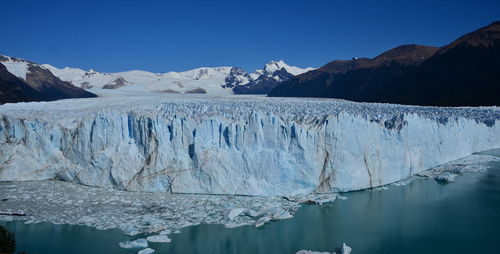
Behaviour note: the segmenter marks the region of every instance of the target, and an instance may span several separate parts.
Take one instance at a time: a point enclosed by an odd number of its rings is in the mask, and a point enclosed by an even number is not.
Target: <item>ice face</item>
[[[481,108],[440,108],[342,102],[326,99],[310,99],[250,97],[222,98],[202,96],[163,96],[143,94],[139,96],[124,96],[37,103],[11,104],[0,106],[0,180],[34,180],[57,179],[93,186],[118,189],[178,193],[242,194],[255,195],[292,195],[316,192],[348,191],[380,186],[399,181],[428,168],[481,151],[500,147],[499,109],[495,107]]]

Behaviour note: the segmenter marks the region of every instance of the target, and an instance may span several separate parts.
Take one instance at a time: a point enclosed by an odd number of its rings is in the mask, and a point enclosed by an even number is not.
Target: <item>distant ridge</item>
[[[266,94],[280,83],[287,80],[292,77],[314,69],[315,68],[301,68],[289,65],[282,60],[278,61],[271,61],[262,68],[252,73],[248,73],[244,70],[240,68],[227,66],[221,67],[203,67],[181,72],[154,73],[150,72],[137,70],[114,73],[105,73],[96,71],[91,69],[87,71],[75,68],[58,68],[45,63],[42,67],[50,71],[56,76],[63,80],[71,83],[76,86],[86,89],[114,89],[146,92],[189,93],[194,90],[201,91],[197,88],[203,89],[207,94],[216,95],[230,95],[234,93],[257,94]]]
[[[21,59],[10,57],[0,55],[0,104],[7,103],[38,101],[48,101],[71,98],[81,98],[96,97],[96,95],[78,87],[73,86],[71,83],[63,81],[55,76],[49,71],[37,64],[33,62]]]
[[[418,45],[403,45],[387,51],[372,59],[364,58],[349,60],[333,61],[318,69],[295,77],[279,85],[269,93],[269,96],[320,97],[340,98],[354,101],[396,103],[403,104],[443,106],[475,106],[500,105],[500,22],[499,21],[463,36],[446,46],[440,48]]]

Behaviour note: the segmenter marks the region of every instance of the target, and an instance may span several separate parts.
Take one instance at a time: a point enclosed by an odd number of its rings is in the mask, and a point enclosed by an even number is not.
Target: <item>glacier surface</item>
[[[194,95],[164,95],[141,93],[135,94],[117,94],[96,98],[47,102],[8,104],[0,106],[0,181],[17,181],[57,179],[92,186],[124,190],[178,193],[238,194],[253,195],[292,195],[356,190],[380,186],[396,182],[429,168],[478,152],[500,147],[500,110],[496,107],[464,108],[443,108],[345,102],[326,99],[269,98],[252,96],[241,96],[229,98]]]

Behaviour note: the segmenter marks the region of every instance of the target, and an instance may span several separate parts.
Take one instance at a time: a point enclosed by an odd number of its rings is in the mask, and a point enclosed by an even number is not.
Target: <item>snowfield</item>
[[[234,94],[232,88],[236,86],[242,86],[257,82],[264,77],[271,77],[280,82],[284,81],[280,76],[278,71],[284,70],[294,76],[316,69],[311,67],[305,68],[300,68],[295,66],[291,66],[280,60],[281,61],[272,61],[264,66],[263,69],[259,69],[252,73],[248,73],[241,69],[236,67],[203,67],[181,72],[154,73],[145,71],[136,70],[114,73],[108,73],[98,72],[92,69],[87,71],[76,68],[71,68],[67,67],[60,69],[48,64],[40,65],[47,69],[62,80],[67,81],[78,87],[86,89],[99,89],[103,88],[116,89],[139,92],[189,93],[193,93],[197,89],[203,89],[205,93],[218,96]],[[116,86],[117,81],[121,84]]]
[[[328,99],[269,98],[256,96],[217,97],[205,95],[114,92],[101,93],[99,98],[62,100],[50,102],[7,104],[0,106],[0,181],[15,181],[58,179],[86,185],[124,190],[176,193],[240,194],[274,196],[356,190],[380,186],[402,180],[429,168],[478,152],[500,147],[500,110],[496,107],[470,108],[439,108],[345,102]]]

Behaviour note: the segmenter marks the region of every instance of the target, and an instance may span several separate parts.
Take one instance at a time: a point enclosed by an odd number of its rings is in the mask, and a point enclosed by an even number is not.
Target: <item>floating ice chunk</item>
[[[341,253],[339,254],[350,254],[352,250],[352,248],[345,244],[347,243],[344,242],[341,249]]]
[[[298,254],[331,254],[328,252],[320,252],[308,250],[301,250],[295,253]]]
[[[289,212],[285,210],[280,207],[281,208],[278,208],[274,209],[272,214],[271,215],[272,219],[279,220],[292,218],[293,217]]]
[[[228,219],[232,221],[233,220],[238,216],[247,210],[248,209],[242,208],[233,208],[233,210],[232,208],[228,214]]]
[[[245,215],[252,217],[260,217],[258,216],[262,215],[262,213],[258,211],[256,211],[252,209],[248,209],[245,211]]]
[[[235,222],[226,223],[225,226],[227,228],[234,228],[242,226],[250,225],[254,223],[256,221],[250,220],[252,221],[247,221],[240,223],[233,223]]]
[[[158,233],[161,235],[167,235],[172,233],[173,232],[169,229],[166,229]]]
[[[454,182],[455,180],[454,178],[458,175],[449,172],[445,172],[439,175],[435,178],[436,181],[445,183]]]
[[[154,251],[156,250],[149,248],[148,248],[138,251],[138,254],[148,254],[156,252]]]
[[[119,245],[122,248],[146,248],[148,247],[148,243],[146,239],[142,238],[131,241],[120,242]]]
[[[124,234],[129,236],[133,236],[137,235],[141,233],[137,228],[131,225],[127,225],[123,227],[121,227],[121,229],[124,233]]]
[[[327,252],[320,252],[308,250],[301,250],[295,253],[298,254],[336,254],[336,252],[331,252],[333,253]],[[340,254],[350,254],[352,250],[349,246],[344,243],[343,243],[342,247],[340,250]]]
[[[162,234],[158,235],[150,236],[146,238],[148,242],[163,242],[167,243],[171,242],[171,239],[165,234]]]
[[[262,217],[256,221],[255,226],[255,227],[259,227],[263,226],[263,225],[271,220],[271,217],[265,216],[263,217]]]

